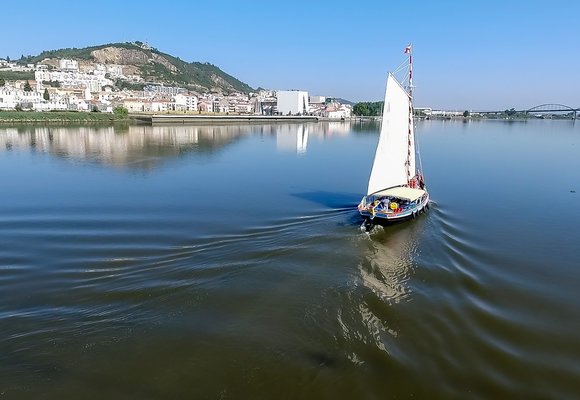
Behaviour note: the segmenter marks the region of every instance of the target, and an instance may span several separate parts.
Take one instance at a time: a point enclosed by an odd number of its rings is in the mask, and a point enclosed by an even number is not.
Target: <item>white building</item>
[[[123,68],[121,65],[109,64],[107,65],[106,66],[106,72],[110,74],[111,77],[122,77],[123,75]]]
[[[304,91],[293,90],[289,91],[277,91],[277,110],[279,114],[284,115],[302,115],[308,113],[309,107],[308,92]]]
[[[352,107],[348,105],[339,104],[335,103],[330,105],[322,112],[322,116],[333,119],[344,119],[352,117]]]
[[[186,90],[184,88],[169,86],[164,86],[163,84],[159,85],[155,84],[149,84],[144,87],[144,91],[147,92],[162,94],[171,95],[175,95],[184,91]]]
[[[310,96],[309,98],[309,102],[312,104],[324,104],[326,101],[326,97],[324,96]]]
[[[198,110],[202,112],[210,112],[208,113],[214,112],[213,106],[213,102],[212,100],[204,99],[200,99],[198,102]]]
[[[439,110],[432,110],[430,115],[435,116],[446,117],[461,116],[463,115],[463,111],[457,111]]]
[[[100,92],[102,87],[107,85],[111,86],[114,83],[109,79],[105,78],[105,72],[96,70],[92,73],[88,73],[60,71],[36,70],[35,73],[35,80],[39,85],[37,89],[41,90],[43,88],[42,83],[44,81],[58,81],[62,87],[68,87],[68,88],[81,86],[89,88],[91,92]]]
[[[127,109],[129,113],[147,112],[151,111],[151,101],[135,99],[124,99],[122,102],[123,107]]]
[[[197,106],[197,97],[193,95],[185,94],[178,94],[172,97],[172,98],[176,106],[178,106],[176,109],[178,108],[184,111],[197,111],[198,107]]]
[[[230,104],[228,100],[229,99],[222,99],[217,103],[217,107],[216,104],[215,100],[214,102],[214,111],[220,113],[228,113],[230,110]]]
[[[10,62],[4,68],[9,71],[14,71],[29,72],[34,71],[35,67],[34,68],[34,64],[28,64],[25,66]]]
[[[414,110],[415,113],[421,113],[425,115],[430,116],[432,113],[432,108],[423,108],[415,107]]]
[[[44,111],[59,110],[63,111],[69,109],[69,105],[63,97],[59,99],[51,99],[47,101],[43,101],[37,102],[33,104],[33,109],[36,111]]]
[[[79,69],[78,62],[77,60],[67,59],[60,59],[59,62],[59,67],[61,70],[68,71],[78,71]]]
[[[170,109],[171,105],[171,102],[162,100],[155,100],[151,101],[151,112],[166,112]]]
[[[18,93],[17,95],[18,90],[12,87],[5,86],[0,88],[0,109],[14,109],[19,102]]]
[[[253,112],[253,105],[247,102],[245,103],[237,103],[235,106],[235,112],[242,114],[248,114]]]

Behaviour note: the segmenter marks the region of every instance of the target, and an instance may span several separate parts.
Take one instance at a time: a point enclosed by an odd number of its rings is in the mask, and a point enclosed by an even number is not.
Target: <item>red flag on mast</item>
[[[405,48],[404,53],[406,54],[411,52],[411,44],[410,44]]]

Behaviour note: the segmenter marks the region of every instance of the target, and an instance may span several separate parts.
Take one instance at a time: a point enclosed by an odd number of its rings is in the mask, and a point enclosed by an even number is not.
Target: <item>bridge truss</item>
[[[541,114],[561,112],[568,113],[572,113],[574,119],[576,119],[578,111],[580,111],[580,108],[574,108],[566,105],[558,104],[543,104],[531,108],[527,110],[524,110],[525,114],[535,114],[533,113]]]

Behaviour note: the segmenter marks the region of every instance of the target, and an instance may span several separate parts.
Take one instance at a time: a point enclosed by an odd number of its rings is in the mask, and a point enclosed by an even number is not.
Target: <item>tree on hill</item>
[[[470,116],[470,112],[467,110],[466,109],[463,113],[463,117],[467,118],[468,117]]]
[[[23,90],[26,92],[32,92],[33,90],[28,80],[27,80],[24,86]]]
[[[5,85],[5,80],[2,78],[0,78],[0,87],[6,86]]]
[[[7,56],[6,59],[7,62],[10,62],[11,60],[9,56]]]
[[[50,96],[47,88],[46,87],[43,95],[43,99],[47,101],[50,100]]]

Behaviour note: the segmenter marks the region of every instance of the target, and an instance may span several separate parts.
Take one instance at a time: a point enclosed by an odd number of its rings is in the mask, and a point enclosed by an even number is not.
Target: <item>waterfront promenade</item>
[[[312,116],[275,116],[253,115],[193,115],[189,114],[177,115],[173,114],[159,115],[141,115],[135,114],[130,116],[139,123],[156,124],[163,124],[167,123],[174,124],[205,124],[242,123],[261,123],[292,122],[318,122],[320,117]]]

